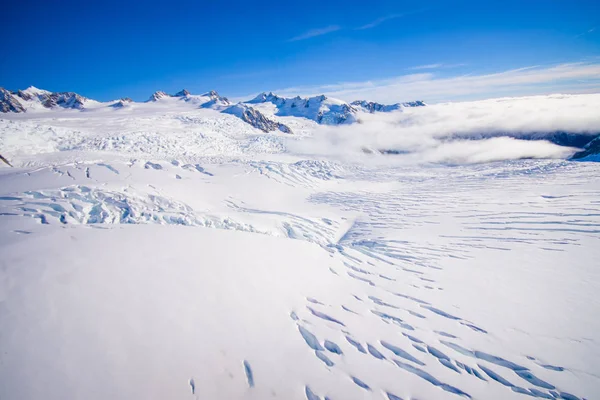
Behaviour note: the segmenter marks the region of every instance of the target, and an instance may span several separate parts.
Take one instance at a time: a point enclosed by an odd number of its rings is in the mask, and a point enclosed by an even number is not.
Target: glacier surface
[[[266,133],[229,113],[173,97],[146,103],[123,102],[123,106],[82,110],[57,108],[0,116],[0,152],[15,168],[0,165],[0,398],[294,399],[592,399],[600,397],[600,269],[600,163],[567,161],[581,146],[553,141],[558,132],[591,139],[600,129],[597,95],[542,97],[416,107],[389,113],[361,114],[362,123],[324,126],[309,118],[283,114],[273,103],[256,101],[257,109],[269,119],[289,127],[293,134],[277,130]]]

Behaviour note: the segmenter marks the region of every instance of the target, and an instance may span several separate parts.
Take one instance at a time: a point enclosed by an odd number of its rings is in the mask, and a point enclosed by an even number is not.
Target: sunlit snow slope
[[[504,138],[503,115],[519,116],[513,105],[534,104],[521,100],[420,107],[384,117],[373,114],[361,124],[321,129],[311,119],[268,114],[294,131],[265,133],[229,113],[168,101],[93,110],[52,110],[0,116],[0,153],[16,167],[0,166],[0,399],[333,399],[600,399],[600,163],[564,160],[578,149],[522,138],[540,130],[530,109]],[[594,113],[572,114],[572,101],[584,102],[584,95],[556,105],[566,113],[554,112],[556,129],[591,136],[600,130]],[[461,126],[455,111],[467,114]],[[399,150],[385,156],[378,149]],[[439,131],[440,126],[450,124],[455,128]]]

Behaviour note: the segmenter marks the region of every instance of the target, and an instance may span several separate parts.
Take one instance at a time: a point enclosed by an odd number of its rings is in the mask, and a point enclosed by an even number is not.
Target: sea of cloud
[[[530,158],[567,158],[579,150],[584,144],[600,134],[600,94],[559,95],[507,98],[468,102],[436,104],[424,107],[406,108],[399,112],[367,114],[361,114],[359,124],[321,127],[311,139],[288,143],[288,148],[294,153],[350,158],[376,155],[382,153],[396,156],[397,161],[413,163],[473,163]]]

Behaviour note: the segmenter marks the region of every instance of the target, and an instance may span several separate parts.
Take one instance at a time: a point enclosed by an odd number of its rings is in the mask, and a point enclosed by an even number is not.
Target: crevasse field
[[[0,399],[388,399],[600,399],[600,163],[567,161],[576,149],[545,142],[544,132],[600,132],[600,95],[537,97],[435,105],[361,116],[362,123],[328,127],[298,116],[280,116],[270,102],[254,106],[265,115],[289,127],[294,133],[264,133],[233,115],[170,98],[152,103],[133,103],[119,109],[100,104],[84,110],[30,110],[22,114],[3,114],[0,119],[0,151],[15,167],[0,166]]]

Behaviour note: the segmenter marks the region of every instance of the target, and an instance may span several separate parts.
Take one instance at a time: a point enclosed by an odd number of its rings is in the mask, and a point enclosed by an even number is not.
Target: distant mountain
[[[74,92],[51,92],[33,87],[17,91],[16,94],[19,98],[25,102],[35,102],[40,103],[46,108],[52,108],[57,107],[77,109],[83,109],[88,99]]]
[[[345,124],[350,123],[357,122],[357,116],[358,110],[349,104],[341,100],[330,98],[324,95],[305,98],[298,97],[290,98],[281,97],[270,92],[271,93],[262,93],[246,103],[251,104],[256,104],[269,102],[273,104],[277,107],[277,116],[290,116],[307,118],[315,121],[320,124],[331,125]]]
[[[123,98],[111,105],[111,107],[116,108],[121,108],[126,107],[134,101],[130,98],[128,97],[124,97],[126,98]]]
[[[65,108],[84,109],[85,103],[88,99],[73,92],[61,92],[59,93],[54,93],[47,95],[43,95],[42,104],[48,108],[52,108],[58,106]]]
[[[11,112],[18,113],[25,112],[25,109],[12,93],[8,91],[3,88],[0,88],[0,111],[4,113]]]
[[[170,95],[165,92],[161,91],[157,91],[153,93],[147,101],[148,102],[155,102],[161,99],[171,97]]]
[[[185,89],[182,90],[174,95],[174,97],[186,97],[190,95],[191,95],[191,93]]]
[[[594,139],[587,144],[582,151],[575,153],[570,159],[577,160],[581,160],[600,161],[600,135]]]
[[[184,89],[173,95],[170,95],[164,92],[160,91],[155,92],[146,102],[155,102],[168,98],[181,100],[195,104],[196,104],[203,108],[218,108],[231,105],[231,102],[225,97],[220,96],[216,91],[210,91],[200,95],[193,95],[188,90]]]
[[[239,103],[222,110],[223,113],[234,115],[250,125],[265,132],[269,132],[279,130],[285,133],[292,133],[291,129],[287,126],[281,123],[269,119],[256,109],[243,103]]]
[[[232,104],[227,97],[220,96],[216,91],[212,90],[199,96],[201,98],[206,98],[210,99],[210,100],[202,104],[202,108],[213,108],[223,106],[228,106]]]
[[[379,103],[373,102],[369,102],[365,100],[358,100],[351,103],[351,105],[365,112],[371,113],[378,112],[388,112],[400,110],[404,108],[413,107],[421,107],[427,105],[421,101],[408,102],[404,103],[398,103],[390,105],[386,105]]]
[[[271,92],[267,93],[262,93],[246,103],[232,104],[229,99],[220,95],[215,91],[210,91],[199,95],[195,95],[184,89],[172,95],[162,91],[155,91],[145,103],[160,103],[164,105],[188,104],[203,108],[208,108],[234,115],[255,127],[265,132],[278,130],[291,134],[291,129],[286,125],[268,118],[256,107],[250,105],[269,103],[273,104],[276,109],[275,115],[307,118],[320,124],[329,125],[351,124],[359,121],[359,113],[364,112],[387,112],[409,107],[425,106],[423,102],[400,103],[391,105],[384,105],[379,103],[364,101],[356,101],[351,104],[344,101],[322,95],[305,98],[300,97],[288,98],[279,96]],[[118,109],[134,106],[135,102],[128,98],[123,98],[117,101],[103,103],[92,100],[73,92],[52,92],[32,87],[14,93],[0,88],[0,111],[19,113],[31,110],[62,108],[81,110],[88,108],[93,109],[107,107]]]
[[[370,113],[379,112],[387,112],[399,110],[409,107],[416,107],[425,106],[425,102],[419,101],[387,105],[361,100],[349,103],[323,95],[306,98],[302,98],[298,96],[293,98],[287,98],[279,96],[271,92],[268,93],[264,92],[247,102],[248,104],[271,103],[277,107],[276,115],[281,116],[290,116],[307,118],[315,121],[320,124],[335,125],[357,122],[359,112],[366,112]]]

